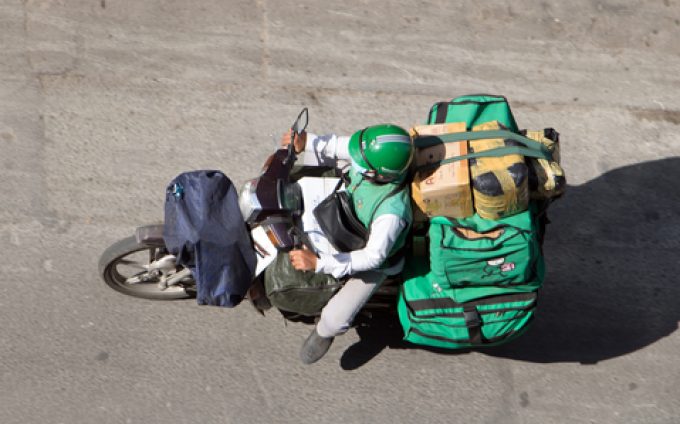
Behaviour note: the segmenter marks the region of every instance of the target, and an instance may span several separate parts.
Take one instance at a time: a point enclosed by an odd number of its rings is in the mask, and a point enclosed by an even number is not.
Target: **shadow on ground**
[[[570,186],[565,196],[550,209],[551,224],[547,231],[545,250],[548,273],[544,286],[540,293],[539,311],[531,329],[523,336],[507,345],[480,350],[488,355],[538,363],[569,362],[592,364],[641,349],[674,332],[680,319],[680,286],[677,281],[680,268],[676,253],[680,254],[680,158],[676,157],[618,168],[580,186]],[[341,360],[343,369],[357,369],[385,348],[421,348],[401,341],[401,328],[395,316],[373,317],[367,325],[356,328],[361,340],[346,351]],[[463,352],[434,350],[441,353],[458,354]]]

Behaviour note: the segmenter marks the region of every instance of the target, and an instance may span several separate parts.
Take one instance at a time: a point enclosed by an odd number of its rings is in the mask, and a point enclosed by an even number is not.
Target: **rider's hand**
[[[304,130],[300,135],[295,134],[294,147],[296,153],[300,153],[305,150],[306,142],[306,138],[307,134]],[[289,132],[284,133],[282,137],[280,142],[281,146],[285,147],[289,145],[291,140],[291,131],[287,131]]]
[[[300,250],[293,250],[289,252],[289,256],[291,264],[296,270],[305,271],[315,271],[317,262],[317,256],[311,251],[305,248]]]

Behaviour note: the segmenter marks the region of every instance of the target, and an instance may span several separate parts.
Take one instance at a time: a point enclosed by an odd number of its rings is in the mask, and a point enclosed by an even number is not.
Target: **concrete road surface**
[[[680,0],[413,1],[133,0],[2,0],[0,10],[0,423],[680,423],[680,263]],[[405,126],[422,122],[433,102],[480,91],[507,95],[521,128],[555,127],[561,132],[563,163],[568,174],[569,194],[554,206],[545,250],[549,273],[541,296],[540,314],[530,332],[506,347],[463,353],[434,352],[400,343],[397,327],[368,328],[337,339],[326,358],[312,366],[303,366],[296,355],[310,327],[286,323],[274,312],[261,319],[247,304],[231,310],[197,306],[194,301],[163,303],[129,298],[106,287],[97,274],[97,257],[111,242],[130,235],[137,224],[161,221],[165,184],[182,170],[220,168],[239,184],[253,175],[302,106],[310,107],[310,130],[346,134],[371,123],[392,122]]]

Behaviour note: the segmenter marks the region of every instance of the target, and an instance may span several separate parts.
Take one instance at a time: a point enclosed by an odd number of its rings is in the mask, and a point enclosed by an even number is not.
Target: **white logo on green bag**
[[[495,258],[487,261],[487,266],[485,266],[483,270],[484,274],[482,277],[483,278],[498,276],[503,277],[505,272],[509,272],[515,269],[515,263],[511,262],[506,263],[504,258]]]
[[[507,272],[511,271],[515,269],[515,264],[513,263],[506,263],[501,266],[501,271],[503,272]]]

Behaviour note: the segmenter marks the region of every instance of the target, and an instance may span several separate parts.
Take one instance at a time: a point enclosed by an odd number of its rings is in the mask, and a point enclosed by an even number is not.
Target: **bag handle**
[[[344,181],[343,177],[340,177],[339,180],[334,189],[333,192],[337,192],[343,183]],[[344,174],[343,175],[344,177]]]

